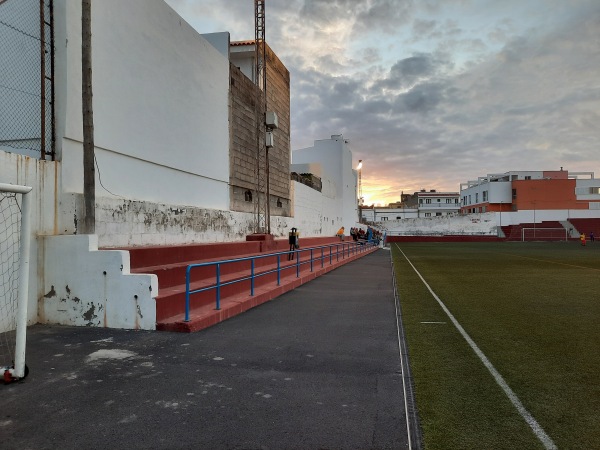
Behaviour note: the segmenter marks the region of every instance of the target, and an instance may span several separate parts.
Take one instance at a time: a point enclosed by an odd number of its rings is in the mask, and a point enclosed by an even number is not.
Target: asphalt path
[[[34,325],[28,329],[27,358],[30,374],[24,381],[0,386],[0,442],[3,449],[134,449],[141,448],[180,449],[352,449],[409,448],[404,391],[390,253],[381,249],[333,271],[252,310],[200,332],[190,334]]]

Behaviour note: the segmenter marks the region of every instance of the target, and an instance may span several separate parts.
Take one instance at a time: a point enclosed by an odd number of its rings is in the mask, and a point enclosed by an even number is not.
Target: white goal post
[[[31,230],[30,219],[30,198],[28,194],[33,187],[0,183],[0,286],[0,335],[5,336],[0,345],[0,369],[5,382],[21,379],[25,377],[26,373],[25,357],[29,277],[30,237]],[[19,196],[21,200],[20,208],[18,200]]]
[[[542,240],[543,241],[568,241],[568,230],[564,228],[548,228],[540,227],[538,228],[529,227],[525,228],[522,228],[522,241]]]

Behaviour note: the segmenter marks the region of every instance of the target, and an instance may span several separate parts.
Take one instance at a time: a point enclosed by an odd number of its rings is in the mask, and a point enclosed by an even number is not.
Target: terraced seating
[[[372,251],[352,252],[346,255],[348,249],[356,244],[347,239],[343,244],[347,251],[340,256],[340,250],[319,250],[318,247],[325,245],[341,245],[339,238],[331,237],[301,238],[301,247],[292,260],[288,260],[289,245],[286,239],[272,241],[267,245],[260,241],[247,241],[231,243],[197,244],[166,247],[145,247],[129,248],[132,273],[150,273],[158,275],[159,291],[156,300],[156,312],[157,330],[194,331],[209,326],[275,297],[313,278]],[[254,261],[254,282],[250,281],[252,264],[248,259],[219,265],[219,280],[221,284],[219,291],[220,309],[216,310],[216,265],[211,263],[258,256]],[[189,321],[185,321],[186,301],[186,272],[192,264],[203,264],[190,270],[190,290],[204,290],[190,295]],[[318,249],[313,250],[313,267],[309,265],[311,247]],[[254,295],[251,295],[251,282],[254,286]],[[279,252],[279,256],[265,256]],[[278,280],[277,267],[280,271]],[[320,259],[322,251],[324,260]]]

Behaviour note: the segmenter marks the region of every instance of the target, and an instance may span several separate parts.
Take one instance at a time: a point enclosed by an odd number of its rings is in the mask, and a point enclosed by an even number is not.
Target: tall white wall
[[[334,236],[337,231],[344,223],[341,215],[335,215],[340,213],[339,200],[333,195],[328,195],[326,193],[333,194],[333,190],[329,188],[330,184],[329,180],[321,180],[324,182],[323,191],[319,192],[301,183],[293,182],[294,190],[294,217],[291,221],[301,234],[301,236]],[[349,232],[350,226],[354,226],[354,223],[345,225]]]
[[[385,231],[392,235],[434,235],[438,234],[451,235],[455,234],[462,235],[469,235],[473,234],[495,236],[497,235],[497,225],[495,213],[481,213],[458,216],[438,216],[427,218],[416,218],[381,222],[377,224],[377,228]]]
[[[123,198],[222,209],[228,209],[229,148],[228,98],[229,61],[161,0],[104,0],[92,3],[92,38],[94,133],[98,168],[96,183],[97,197],[119,196]],[[81,22],[81,2],[55,0],[56,40],[56,94],[58,143],[63,163],[62,189],[66,192],[82,193]]]
[[[351,151],[346,140],[340,135],[334,135],[329,139],[315,141],[313,147],[296,150],[292,152],[292,164],[300,164],[321,163],[324,178],[330,179],[335,187],[335,196],[337,201],[335,205],[335,215],[341,217],[341,224],[348,229],[353,226],[358,220],[357,185],[357,173],[353,168]]]

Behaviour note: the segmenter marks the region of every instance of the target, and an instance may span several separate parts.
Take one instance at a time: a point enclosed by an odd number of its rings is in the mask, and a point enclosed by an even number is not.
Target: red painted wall
[[[516,190],[516,198],[512,200],[518,210],[548,210],[561,209],[565,210],[570,209],[588,209],[588,202],[577,202],[575,193],[576,179],[545,179],[543,180],[516,180],[512,182],[512,188]]]

